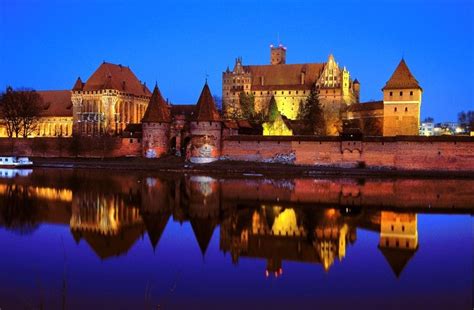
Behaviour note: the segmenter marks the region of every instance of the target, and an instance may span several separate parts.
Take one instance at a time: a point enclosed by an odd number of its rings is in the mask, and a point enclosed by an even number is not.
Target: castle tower
[[[396,276],[399,277],[404,268],[408,262],[414,255],[418,248],[417,214],[411,213],[398,213],[386,211],[382,211],[381,214],[380,240],[379,244],[379,248],[385,257]]]
[[[207,163],[218,160],[221,150],[221,135],[222,125],[221,118],[216,108],[214,100],[212,96],[208,85],[206,81],[196,106],[195,119],[190,124],[191,141],[186,152],[186,158],[195,163]]]
[[[270,53],[271,51],[270,57],[271,65],[275,65],[286,64],[286,47],[285,47],[281,44],[280,44],[277,46],[270,45]]]
[[[356,102],[359,103],[360,101],[360,82],[356,79],[355,79],[352,84],[352,86],[353,92],[356,98]]]
[[[167,104],[163,98],[157,85],[155,85],[151,98],[142,120],[142,130],[143,134],[142,143],[142,148],[143,156],[149,158],[155,158],[167,153],[169,149],[169,137],[171,117],[170,114],[170,110]]]
[[[233,70],[231,72],[228,67],[227,69],[223,74],[223,87],[222,92],[224,117],[230,119],[238,119],[242,117],[241,112],[240,101],[239,96],[241,92],[245,92],[246,94],[250,94],[251,88],[251,77],[250,73],[245,71],[244,67],[242,64],[242,58],[238,57],[240,58],[236,58]]]
[[[394,72],[383,88],[384,106],[384,113],[383,136],[410,135],[419,135],[420,116],[421,100],[423,91],[418,82],[410,71],[404,59],[402,59]]]

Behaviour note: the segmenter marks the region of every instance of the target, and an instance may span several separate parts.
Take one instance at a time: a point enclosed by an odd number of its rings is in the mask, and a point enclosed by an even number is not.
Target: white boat
[[[18,168],[31,167],[33,164],[32,160],[31,162],[28,157],[15,157],[17,156],[1,157],[0,155],[0,168]]]

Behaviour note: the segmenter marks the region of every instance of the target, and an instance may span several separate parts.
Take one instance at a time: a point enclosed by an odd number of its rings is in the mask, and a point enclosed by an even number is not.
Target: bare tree
[[[4,119],[6,125],[7,133],[8,137],[14,137],[12,136],[18,137],[20,133],[21,127],[21,119],[19,114],[18,105],[19,105],[18,98],[15,94],[13,88],[9,86],[6,89],[5,93],[2,94],[0,100],[0,109],[2,114],[2,118]]]
[[[20,135],[25,138],[26,138],[35,130],[38,118],[39,118],[43,104],[42,98],[36,91],[24,89],[22,90],[15,90],[11,87],[7,87],[6,91],[1,95],[0,102],[0,110],[5,121],[7,129],[7,135],[11,137],[15,136],[17,139]]]

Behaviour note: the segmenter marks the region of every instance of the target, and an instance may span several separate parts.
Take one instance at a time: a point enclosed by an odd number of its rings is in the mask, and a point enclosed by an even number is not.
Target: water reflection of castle
[[[302,188],[296,188],[294,182],[261,180],[250,182],[251,186],[244,191],[246,180],[219,180],[209,177],[196,176],[184,177],[178,176],[163,180],[146,176],[137,176],[106,182],[97,181],[91,186],[87,180],[77,185],[65,183],[69,188],[42,187],[35,184],[0,184],[0,226],[15,230],[24,223],[60,223],[68,225],[76,242],[85,241],[99,258],[105,259],[127,253],[146,232],[153,248],[157,247],[170,219],[180,222],[190,222],[199,247],[204,256],[216,228],[220,225],[220,249],[224,252],[229,252],[233,263],[237,263],[241,258],[263,259],[267,261],[266,274],[276,276],[281,276],[286,261],[320,264],[327,272],[334,263],[345,259],[347,247],[355,243],[357,238],[357,229],[364,229],[380,233],[379,249],[390,265],[395,275],[399,275],[418,248],[417,215],[412,212],[379,211],[373,208],[350,208],[346,202],[329,207],[326,203],[308,205],[289,201]],[[346,195],[344,199],[361,200],[360,193]],[[258,182],[259,194],[252,199],[249,193],[257,189],[252,182]],[[265,190],[269,185],[273,191]]]

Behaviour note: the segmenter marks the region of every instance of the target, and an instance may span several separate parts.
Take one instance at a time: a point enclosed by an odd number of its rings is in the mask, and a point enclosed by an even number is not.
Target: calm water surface
[[[39,169],[31,171],[0,170],[0,309],[238,309],[419,309],[472,309],[473,277],[473,180],[347,179],[269,179],[261,177],[233,178],[96,170]]]

